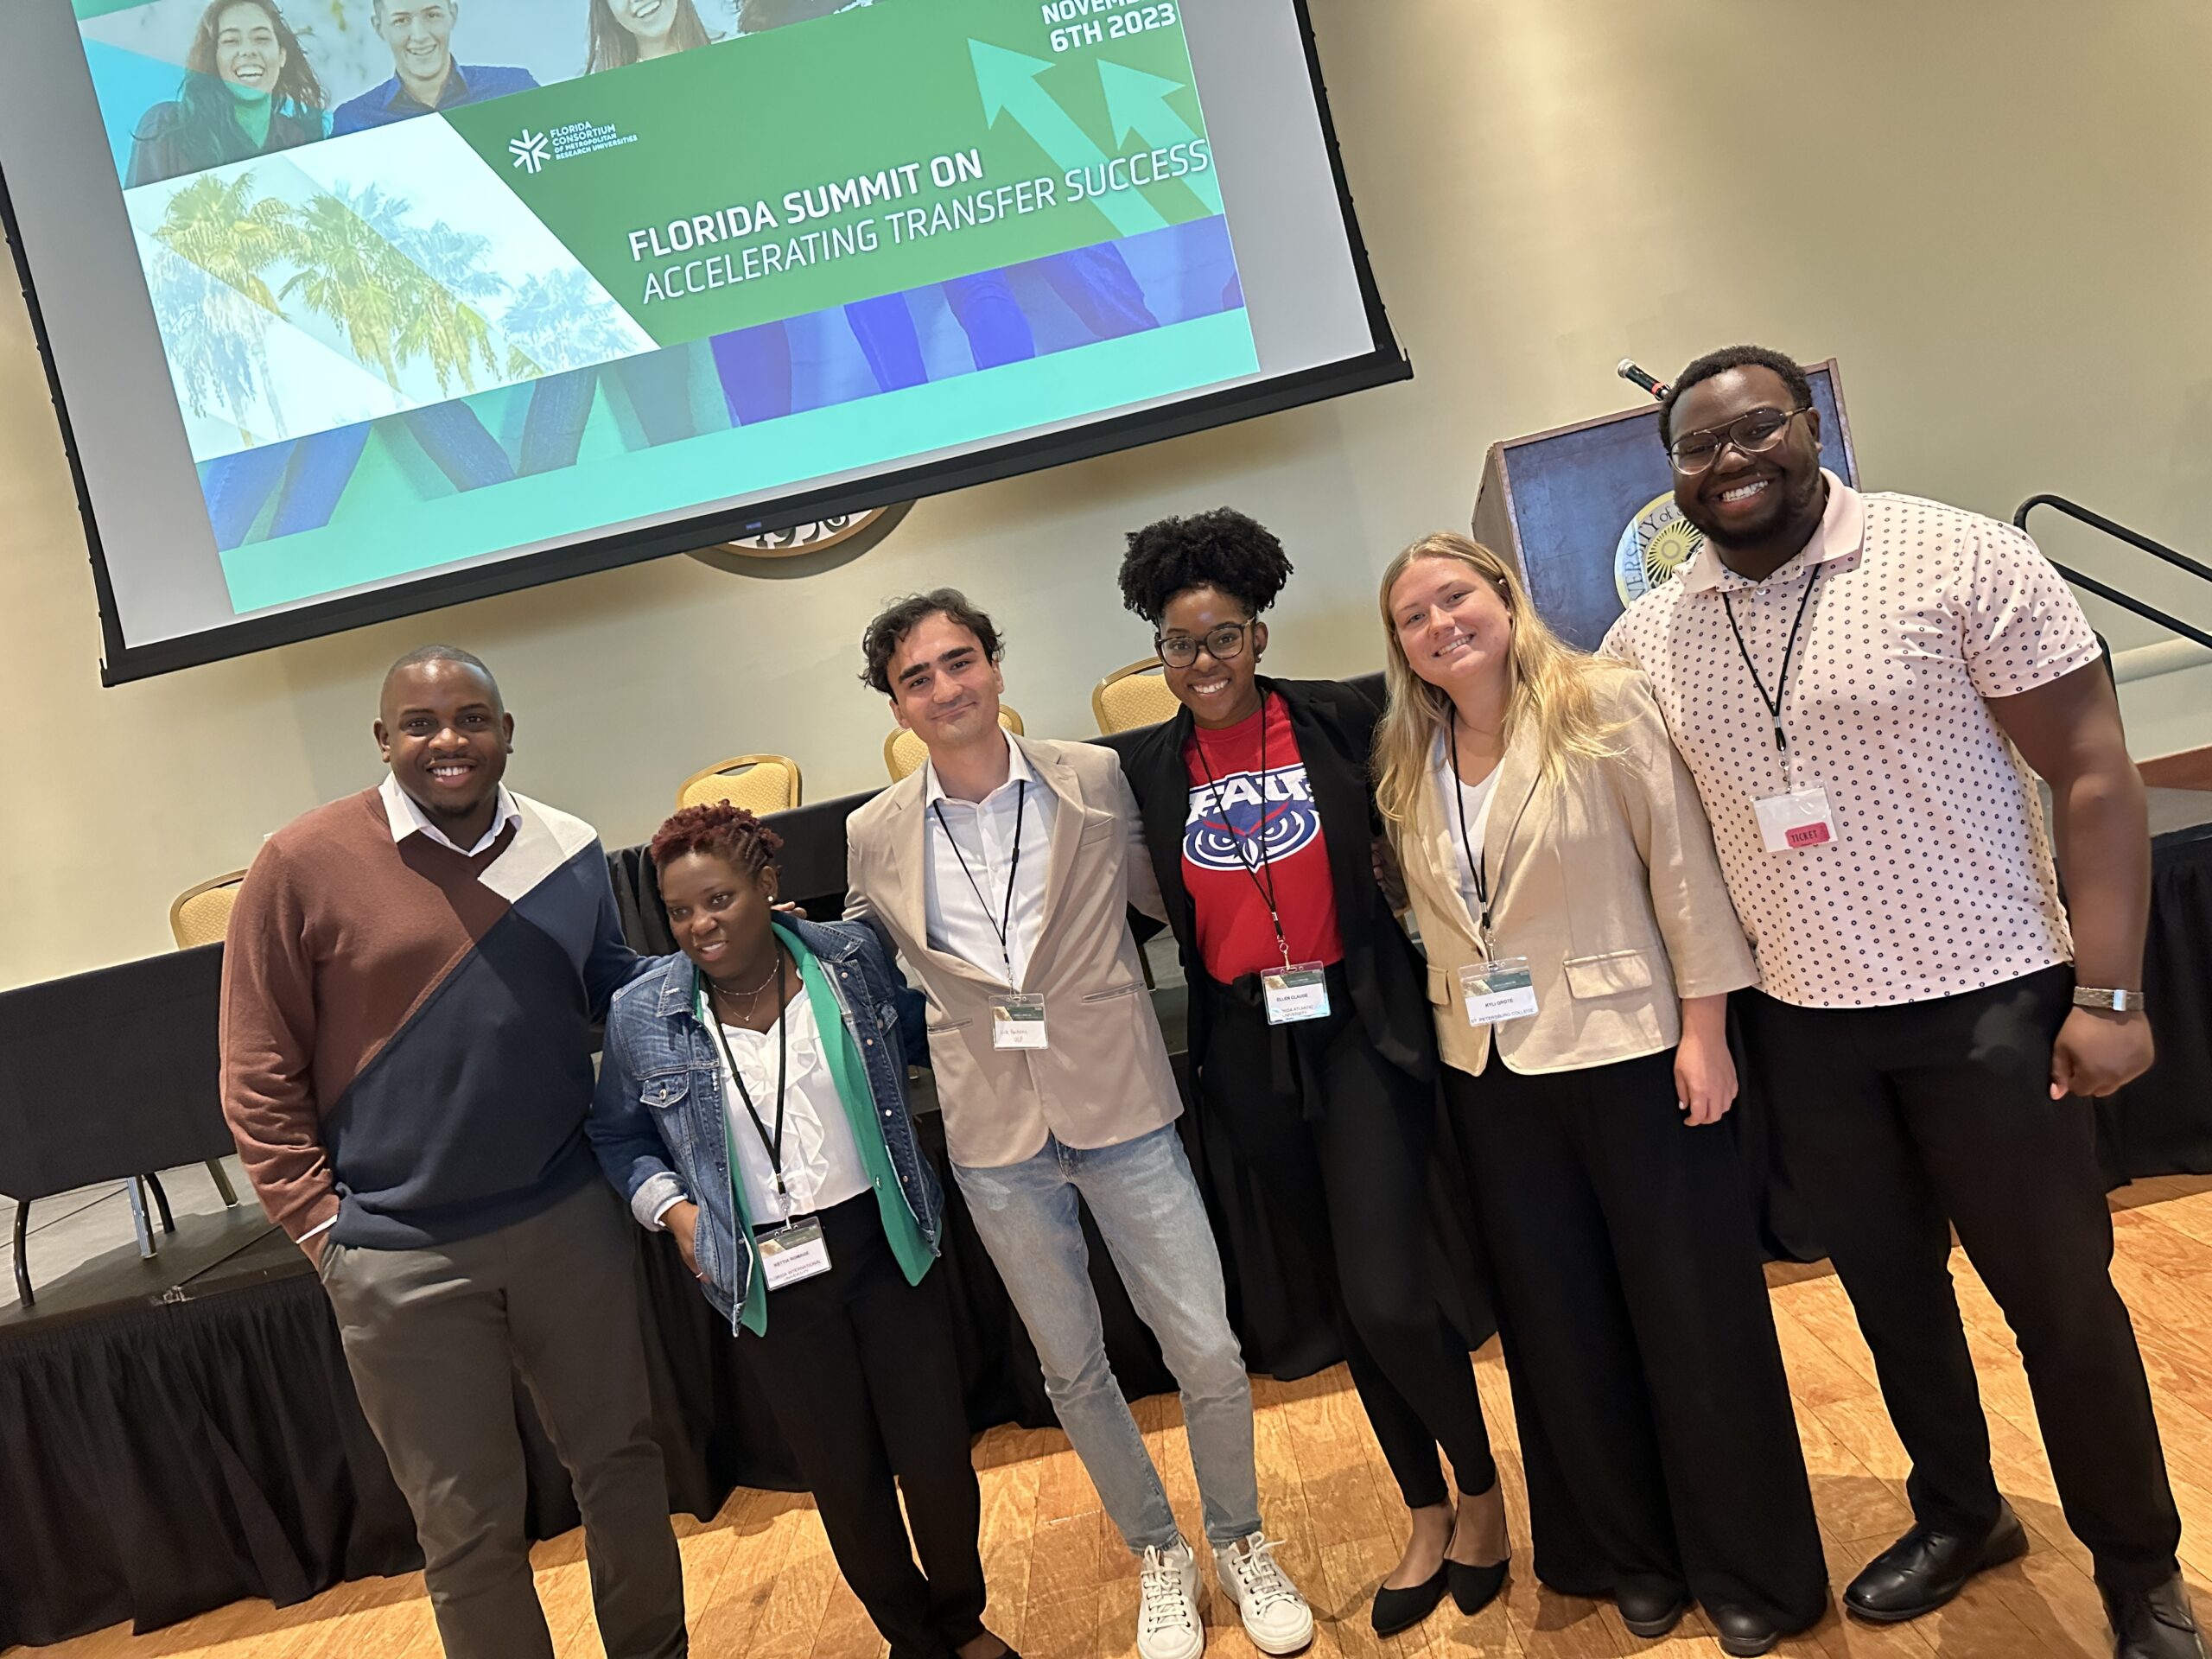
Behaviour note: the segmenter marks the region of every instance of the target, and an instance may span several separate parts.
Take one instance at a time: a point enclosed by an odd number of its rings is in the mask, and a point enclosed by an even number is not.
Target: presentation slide
[[[661,551],[754,526],[833,493],[864,505],[872,479],[926,491],[912,469],[1336,365],[1364,365],[1363,385],[1405,372],[1357,257],[1293,0],[1211,0],[1206,22],[1175,0],[25,0],[72,35],[69,58],[18,54],[0,78],[0,166],[96,532],[112,679]],[[527,561],[563,549],[606,556],[556,569]],[[1144,441],[1141,421],[1079,452]],[[450,580],[512,563],[487,586]]]

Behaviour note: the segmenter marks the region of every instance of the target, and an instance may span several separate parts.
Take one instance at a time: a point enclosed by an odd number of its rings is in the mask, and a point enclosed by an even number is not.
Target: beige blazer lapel
[[[1051,840],[1038,949],[1032,956],[1033,963],[1054,933],[1054,925],[1075,871],[1077,849],[1089,819],[1073,766],[1062,758],[1040,753],[1019,736],[1013,738],[1033,770],[1047,788],[1052,789],[1058,800]]]
[[[1483,856],[1493,918],[1503,906],[1504,891],[1515,874],[1518,857],[1529,851],[1535,789],[1541,777],[1538,741],[1532,727],[1525,726],[1510,743],[1498,766],[1484,833]],[[1447,794],[1433,785],[1423,791],[1416,808],[1414,824],[1430,876],[1428,899],[1436,912],[1456,925],[1479,949],[1489,949],[1462,885],[1465,855],[1456,815],[1446,807]],[[1452,782],[1447,765],[1444,778]]]

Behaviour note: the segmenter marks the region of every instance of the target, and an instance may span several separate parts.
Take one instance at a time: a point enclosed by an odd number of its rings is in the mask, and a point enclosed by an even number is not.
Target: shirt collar
[[[462,66],[456,60],[453,62],[439,105],[426,105],[408,91],[404,80],[396,73],[389,84],[392,91],[385,105],[389,110],[410,109],[427,112],[467,102],[468,96],[468,83]]]
[[[1009,756],[1009,772],[1007,782],[984,798],[986,803],[1018,782],[1034,783],[1040,781],[1020,746],[1001,727],[1001,735],[1007,742]],[[932,762],[925,762],[924,805],[933,809],[938,801],[951,799],[944,791]],[[985,804],[953,801],[953,804],[981,806]]]
[[[494,820],[474,847],[463,849],[448,838],[397,783],[395,776],[388,772],[378,788],[395,844],[416,832],[450,849],[472,858],[487,849],[510,822],[520,819],[518,803],[503,784],[498,790]]]
[[[1821,469],[1827,486],[1827,498],[1821,522],[1803,549],[1767,578],[1770,582],[1789,576],[1816,565],[1856,556],[1864,543],[1866,521],[1863,497],[1830,470]],[[1699,593],[1725,588],[1732,590],[1758,585],[1729,569],[1708,542],[1676,579],[1686,592]]]

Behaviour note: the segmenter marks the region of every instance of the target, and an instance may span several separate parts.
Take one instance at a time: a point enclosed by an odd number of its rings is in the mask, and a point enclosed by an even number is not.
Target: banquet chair
[[[169,906],[169,924],[177,948],[188,949],[219,942],[226,937],[229,919],[246,871],[240,868],[198,884],[178,896]],[[143,1256],[154,1254],[141,1185],[150,1190],[165,1232],[175,1233],[175,1224],[168,1200],[156,1173],[149,1172],[130,1184],[131,1202]],[[210,1160],[205,1166],[226,1207],[237,1207],[238,1198],[220,1161]]]
[[[1109,735],[1155,724],[1173,717],[1179,709],[1179,702],[1165,683],[1161,664],[1156,657],[1148,657],[1118,669],[1100,682],[1092,693],[1092,706],[1100,734]]]
[[[884,743],[884,759],[891,780],[895,784],[919,768],[928,756],[926,747],[921,739],[903,727],[889,735]],[[1001,703],[999,720],[1002,728],[1015,734],[1026,734],[1021,718],[1014,709]]]
[[[798,762],[786,757],[770,754],[748,754],[731,758],[693,773],[677,791],[676,809],[721,802],[751,810],[760,817],[797,808],[802,804],[802,779]]]

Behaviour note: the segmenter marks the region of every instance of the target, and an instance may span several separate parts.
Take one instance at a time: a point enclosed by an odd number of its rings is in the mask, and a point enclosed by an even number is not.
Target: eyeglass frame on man
[[[1770,406],[1749,410],[1720,426],[1703,429],[1672,438],[1666,446],[1671,467],[1684,477],[1698,476],[1715,466],[1724,448],[1732,446],[1746,456],[1769,453],[1781,443],[1792,422],[1799,416],[1812,412],[1812,405],[1796,405],[1786,412]],[[1775,416],[1782,416],[1767,442],[1753,446],[1738,435],[1745,423]],[[1681,453],[1681,445],[1692,440],[1709,437],[1716,440],[1709,457],[1698,466],[1685,466]]]
[[[1178,635],[1173,639],[1155,632],[1154,652],[1165,667],[1185,669],[1194,664],[1202,651],[1218,663],[1227,663],[1241,657],[1248,645],[1255,623],[1223,623],[1207,631],[1203,636]],[[1186,661],[1176,661],[1169,654],[1171,647],[1187,647],[1190,654]],[[1214,642],[1222,635],[1234,633],[1235,642],[1225,650],[1217,648]]]

